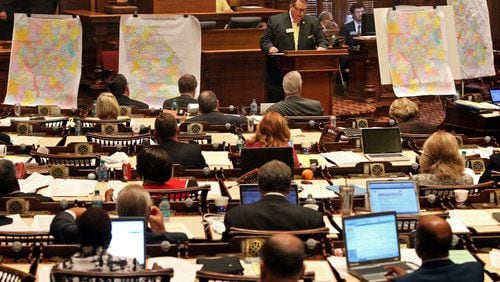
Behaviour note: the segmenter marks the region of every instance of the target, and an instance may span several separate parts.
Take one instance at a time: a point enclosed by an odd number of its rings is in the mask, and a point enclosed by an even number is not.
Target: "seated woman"
[[[248,140],[245,144],[245,148],[277,147],[284,147],[291,146],[290,139],[290,130],[285,119],[284,119],[282,115],[276,112],[267,112],[259,123],[257,127],[255,135]],[[295,150],[293,148],[294,167],[301,167]]]
[[[119,216],[138,217],[143,217],[148,221],[150,228],[148,227],[146,234],[146,244],[159,244],[164,241],[167,241],[175,243],[187,241],[188,239],[184,233],[172,232],[167,232],[164,223],[162,214],[159,208],[153,205],[149,194],[140,184],[129,184],[122,189],[118,195],[116,209]],[[54,238],[54,243],[73,244],[78,242],[78,231],[77,222],[86,209],[79,207],[74,207],[58,213],[54,218],[50,227],[50,233]]]
[[[469,175],[464,173],[465,167],[465,159],[459,152],[459,146],[457,140],[452,134],[442,131],[438,131],[430,136],[425,142],[423,146],[423,152],[420,158],[420,174],[412,176],[412,179],[416,181],[419,185],[466,185],[473,184],[473,178]]]
[[[112,93],[106,92],[102,92],[97,99],[96,106],[96,114],[99,119],[106,120],[115,120],[118,118],[120,111],[120,107],[116,98]]]
[[[176,189],[188,187],[193,187],[198,185],[196,181],[192,180],[172,178],[172,161],[167,151],[162,146],[152,146],[140,152],[137,156],[137,164],[136,166],[138,174],[143,178],[143,187],[146,189]]]
[[[431,134],[436,131],[436,127],[432,125],[426,123],[419,120],[419,108],[417,104],[407,98],[400,98],[395,100],[394,100],[389,109],[389,113],[390,117],[396,120],[397,125],[400,129],[401,133],[418,134]]]
[[[39,201],[48,202],[54,201],[49,197],[44,196],[36,193],[25,193],[20,191],[20,186],[18,180],[16,176],[16,171],[15,166],[12,161],[5,159],[0,159],[0,197],[33,197]]]

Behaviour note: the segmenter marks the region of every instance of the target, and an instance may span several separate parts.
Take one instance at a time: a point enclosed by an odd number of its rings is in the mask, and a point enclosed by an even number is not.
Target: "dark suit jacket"
[[[341,28],[340,33],[345,39],[345,44],[350,45],[348,46],[353,47],[356,45],[353,39],[354,33],[356,32],[355,21],[352,21],[348,23],[343,25]]]
[[[500,171],[500,154],[494,154],[490,156],[490,159],[487,166],[485,170],[481,176],[479,180],[479,183],[487,182],[491,180],[492,180],[492,170],[499,171]]]
[[[284,116],[314,116],[323,115],[324,110],[320,102],[315,100],[309,99],[293,95],[295,96],[287,96],[284,100],[274,104],[268,108],[267,112],[275,111],[279,113]]]
[[[10,136],[4,133],[0,132],[0,144],[12,145]]]
[[[187,108],[188,104],[193,103],[197,104],[198,102],[197,100],[190,95],[188,94],[182,94],[179,96],[175,97],[165,100],[163,104],[163,109],[171,109],[171,105],[174,100],[178,103],[178,107],[181,108]]]
[[[148,109],[149,107],[148,105],[144,103],[130,98],[130,97],[123,95],[117,95],[116,98],[120,106],[132,106],[139,109]]]
[[[199,122],[203,121],[209,123],[207,124],[224,125],[227,123],[233,124],[242,124],[247,122],[247,121],[246,117],[237,115],[225,114],[218,111],[214,111],[212,112],[196,116],[187,120],[186,122]]]
[[[76,222],[71,214],[67,212],[63,211],[58,213],[57,213],[52,222],[50,228],[50,233],[54,238],[54,243],[65,244],[74,244],[78,243],[78,228]],[[146,244],[159,244],[164,241],[168,241],[173,243],[184,242],[188,240],[186,234],[177,232],[168,232],[155,234],[148,228],[146,232]]]
[[[421,121],[417,119],[412,119],[402,123],[400,123],[397,125],[400,129],[401,134],[402,133],[419,134],[430,134],[434,133],[437,129],[436,127],[427,123]]]
[[[400,282],[431,282],[438,281],[469,282],[484,281],[483,267],[478,262],[469,262],[461,264],[456,264],[448,259],[447,260],[443,260],[428,262],[424,263],[419,269],[412,273],[398,277],[397,277],[395,281]]]
[[[229,228],[234,227],[261,230],[299,230],[317,228],[325,226],[322,214],[312,209],[290,204],[285,196],[275,195],[265,195],[261,200],[256,203],[238,206],[230,210],[226,213],[224,221],[226,229],[223,235],[224,240],[229,240]]]
[[[266,82],[267,98],[268,102],[277,102],[283,99],[284,95],[282,87],[282,82],[283,76],[278,64],[278,58],[275,56],[267,56],[269,49],[274,46],[279,49],[279,52],[283,52],[286,50],[295,50],[293,32],[286,32],[292,28],[291,18],[289,12],[272,16],[269,18],[267,27],[260,40],[260,47],[262,51],[266,56],[266,67],[264,71]],[[324,36],[321,26],[317,18],[307,15],[301,20],[298,44],[298,50],[312,50],[319,46],[326,48],[328,47],[328,42]]]
[[[207,165],[203,156],[201,153],[201,147],[197,144],[189,144],[180,142],[173,140],[169,140],[159,145],[165,149],[166,149],[172,160],[174,164],[181,164],[185,168],[203,168],[207,166]]]

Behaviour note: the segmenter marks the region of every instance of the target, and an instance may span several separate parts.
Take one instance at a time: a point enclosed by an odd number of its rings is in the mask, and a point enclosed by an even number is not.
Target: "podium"
[[[211,13],[215,13],[216,11],[215,0],[137,0],[137,5],[140,13],[152,13],[156,14],[163,13],[194,13],[198,12]]]
[[[332,104],[334,89],[334,81],[336,72],[340,70],[339,61],[339,57],[348,55],[347,49],[330,49],[323,51],[309,50],[285,51],[284,55],[279,57],[279,66],[283,74],[295,70],[301,74],[303,83],[301,96],[303,97],[320,101],[324,109],[326,115],[332,115]]]

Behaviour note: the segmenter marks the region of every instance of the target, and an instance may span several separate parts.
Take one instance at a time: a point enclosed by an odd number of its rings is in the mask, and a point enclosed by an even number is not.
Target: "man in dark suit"
[[[215,93],[212,91],[208,90],[200,93],[198,98],[199,110],[201,113],[201,115],[196,116],[187,120],[186,122],[207,122],[208,124],[221,125],[229,124],[233,125],[237,124],[238,125],[248,122],[247,121],[246,117],[240,115],[226,114],[219,112],[219,103]]]
[[[452,233],[450,225],[442,218],[435,216],[424,216],[419,220],[416,231],[416,253],[422,260],[422,264],[419,269],[407,275],[404,270],[398,267],[388,267],[389,272],[397,275],[394,281],[405,282],[416,281],[414,282],[438,281],[471,282],[484,280],[483,267],[477,262],[468,262],[460,264],[453,263],[448,257],[452,239]]]
[[[323,115],[324,110],[320,102],[318,101],[301,97],[302,81],[300,73],[296,71],[292,71],[287,73],[283,79],[283,88],[286,96],[284,100],[274,104],[268,108],[267,112],[274,111],[279,113],[284,116],[314,116]]]
[[[150,107],[144,103],[130,98],[129,95],[130,95],[127,80],[124,75],[120,74],[112,75],[109,80],[108,85],[109,90],[116,98],[120,106],[131,106],[135,107],[139,109],[147,109]]]
[[[196,77],[190,74],[184,74],[179,78],[178,83],[178,87],[180,95],[169,99],[165,100],[163,104],[163,109],[172,109],[172,103],[175,99],[178,108],[187,109],[189,103],[198,103],[198,101],[194,98],[196,93],[197,83]]]
[[[364,6],[362,2],[359,2],[352,4],[350,8],[350,12],[353,18],[353,21],[343,25],[339,33],[345,38],[345,43],[352,48],[356,45],[353,39],[353,36],[361,35],[361,24],[362,16],[364,12]]]
[[[282,79],[283,77],[278,65],[278,58],[272,54],[284,52],[286,50],[325,50],[328,46],[328,42],[325,38],[321,27],[317,18],[305,15],[307,7],[306,0],[291,0],[289,12],[282,14],[271,16],[268,21],[267,27],[260,40],[260,46],[263,53],[267,55],[265,73],[267,96],[268,102],[277,102],[283,99]]]
[[[261,167],[258,173],[258,183],[262,197],[258,202],[250,204],[238,206],[228,211],[225,217],[224,221],[226,229],[223,235],[223,240],[228,240],[230,236],[229,231],[230,227],[234,227],[259,230],[298,230],[318,228],[325,226],[323,219],[322,213],[311,209],[289,203],[287,196],[289,192],[291,184],[291,171],[289,166],[282,162],[277,160],[272,160]]]
[[[191,144],[179,142],[177,140],[177,135],[179,131],[175,117],[168,113],[163,112],[155,119],[155,136],[158,142],[169,154],[174,164],[180,164],[185,168],[203,168],[207,166],[204,158],[201,152],[201,147],[197,144]]]

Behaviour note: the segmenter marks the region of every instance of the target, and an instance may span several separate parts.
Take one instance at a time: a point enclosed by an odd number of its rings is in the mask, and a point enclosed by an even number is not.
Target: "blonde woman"
[[[250,138],[245,144],[245,148],[277,147],[285,147],[290,146],[290,131],[286,121],[282,115],[277,112],[267,112],[259,123],[257,127],[255,135]],[[297,167],[301,167],[295,150],[293,148],[294,166]]]
[[[419,108],[417,104],[407,98],[401,98],[394,100],[389,109],[389,116],[397,121],[397,125],[400,129],[401,133],[420,134],[431,134],[436,131],[436,127],[419,120]]]
[[[429,137],[424,144],[423,148],[423,152],[420,158],[420,169],[421,173],[413,176],[412,178],[420,185],[460,185],[473,184],[473,180],[471,176],[464,173],[465,167],[465,161],[459,152],[459,146],[457,140],[452,134],[442,131],[438,131]]]
[[[102,92],[97,99],[96,106],[96,114],[99,119],[108,120],[115,120],[117,119],[120,112],[120,107],[115,96],[112,93],[108,92]]]

